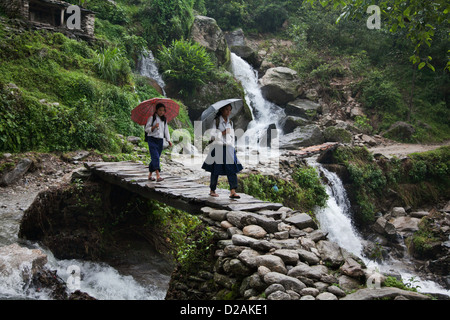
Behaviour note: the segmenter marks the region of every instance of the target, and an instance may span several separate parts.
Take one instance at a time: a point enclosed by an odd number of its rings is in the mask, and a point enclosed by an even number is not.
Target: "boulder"
[[[321,130],[318,126],[314,124],[310,124],[302,127],[295,128],[293,132],[280,136],[279,144],[281,149],[297,149],[301,147],[306,147],[310,146],[323,144],[325,141],[324,136]]]
[[[418,231],[419,227],[419,222],[420,224],[421,219],[408,216],[403,216],[393,219],[392,223],[396,230],[400,233],[408,233]]]
[[[388,130],[383,133],[382,132],[382,136],[387,138],[404,142],[410,142],[412,139],[412,137],[415,132],[415,128],[410,124],[405,122],[400,121],[395,123],[388,129]]]
[[[310,123],[309,121],[304,118],[293,116],[287,116],[283,121],[282,128],[285,134],[290,133],[292,133],[297,127],[301,127],[306,125]]]
[[[283,261],[280,257],[273,255],[259,255],[261,256],[256,256],[255,259],[256,266],[262,266],[266,267],[272,271],[277,272],[282,274],[286,274],[287,270]]]
[[[287,290],[292,290],[298,293],[300,293],[302,289],[306,288],[306,285],[301,281],[300,280],[295,278],[281,273],[275,272],[268,272],[264,277],[264,282],[268,284],[269,285],[276,284],[280,284]]]
[[[353,259],[349,257],[345,261],[344,265],[341,266],[340,269],[342,273],[349,276],[354,278],[358,278],[364,276],[365,274],[363,270],[361,265]]]
[[[230,60],[230,54],[226,40],[224,35],[222,31],[218,25],[215,19],[209,17],[197,15],[195,16],[193,24],[191,28],[190,38],[204,47],[210,52],[215,55],[219,64],[222,65],[228,63]]]
[[[320,240],[322,241],[317,242],[316,246],[320,254],[323,261],[329,263],[333,266],[337,267],[341,265],[344,261],[344,258],[342,254],[341,249],[338,244],[335,243],[330,241],[324,240]]]
[[[302,99],[300,98],[295,100],[288,103],[284,109],[286,116],[292,116],[304,118],[310,120],[314,119],[317,114],[321,112],[321,105],[315,102],[308,99]]]
[[[242,229],[244,235],[247,236],[258,239],[264,238],[267,234],[267,232],[261,227],[257,225],[249,225],[245,227]]]
[[[254,68],[256,69],[260,67],[262,62],[257,53],[250,47],[246,45],[235,45],[230,47],[231,52],[232,52],[246,61]]]
[[[230,48],[234,46],[242,46],[246,45],[245,36],[243,31],[240,27],[239,29],[229,32],[225,32],[224,35],[227,43],[229,47]]]
[[[25,158],[20,160],[13,170],[10,171],[6,173],[1,177],[0,182],[0,186],[5,187],[10,185],[16,182],[24,176],[31,166],[33,162],[33,161],[27,158]]]
[[[296,226],[297,228],[302,229],[310,227],[314,229],[318,229],[317,225],[309,215],[305,213],[297,213],[286,219],[284,221],[292,224]]]
[[[294,100],[302,93],[300,87],[301,84],[296,71],[285,67],[277,67],[268,69],[264,76],[260,80],[261,91],[263,95],[267,100],[272,102],[278,105],[284,105],[289,102]]]
[[[350,294],[340,300],[380,300],[389,298],[394,299],[399,296],[402,296],[409,300],[430,300],[430,297],[422,294],[393,287],[385,287],[377,289],[361,289],[351,294]]]

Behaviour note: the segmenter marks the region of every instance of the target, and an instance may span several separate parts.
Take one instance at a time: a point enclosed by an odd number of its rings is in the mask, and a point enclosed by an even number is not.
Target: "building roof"
[[[35,2],[41,2],[55,5],[60,6],[68,7],[72,5],[73,4],[64,1],[56,0],[32,0]],[[96,13],[88,9],[81,7],[80,8],[81,10],[85,12],[92,13]]]

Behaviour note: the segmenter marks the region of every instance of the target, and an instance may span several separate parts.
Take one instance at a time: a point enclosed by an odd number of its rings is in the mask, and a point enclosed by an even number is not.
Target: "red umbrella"
[[[140,125],[146,125],[149,117],[151,117],[155,114],[156,105],[160,103],[165,105],[166,109],[165,117],[167,118],[167,122],[169,122],[178,116],[180,106],[174,101],[170,99],[164,98],[154,98],[141,103],[135,108],[131,111],[131,119],[135,122]]]

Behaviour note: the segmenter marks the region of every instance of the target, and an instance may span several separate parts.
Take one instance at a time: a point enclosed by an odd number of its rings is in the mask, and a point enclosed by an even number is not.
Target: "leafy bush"
[[[95,64],[98,72],[101,78],[109,81],[114,84],[120,85],[129,84],[131,75],[131,69],[127,61],[123,56],[120,50],[116,47],[114,48],[106,48],[101,52],[96,54],[96,60]]]
[[[206,49],[198,44],[185,40],[176,40],[168,47],[163,47],[158,56],[165,80],[173,83],[182,90],[191,91],[195,86],[206,83],[211,76],[214,66],[210,56],[206,51]]]
[[[266,5],[262,5],[258,7],[255,13],[254,21],[257,29],[263,32],[273,32],[280,28],[284,22],[288,17],[288,12],[280,5],[271,3]]]

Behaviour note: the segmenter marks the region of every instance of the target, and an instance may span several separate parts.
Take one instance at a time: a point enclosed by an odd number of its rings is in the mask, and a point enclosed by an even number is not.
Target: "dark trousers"
[[[148,140],[149,151],[151,156],[151,161],[149,165],[149,172],[160,171],[161,171],[160,164],[160,158],[163,148],[163,139],[153,138],[155,137],[149,137]]]
[[[237,189],[238,185],[238,181],[237,174],[235,173],[233,174],[228,174],[227,176],[230,187],[230,190],[235,189]],[[211,191],[215,191],[217,187],[217,186],[219,175],[217,175],[211,174],[210,185],[210,187]]]

